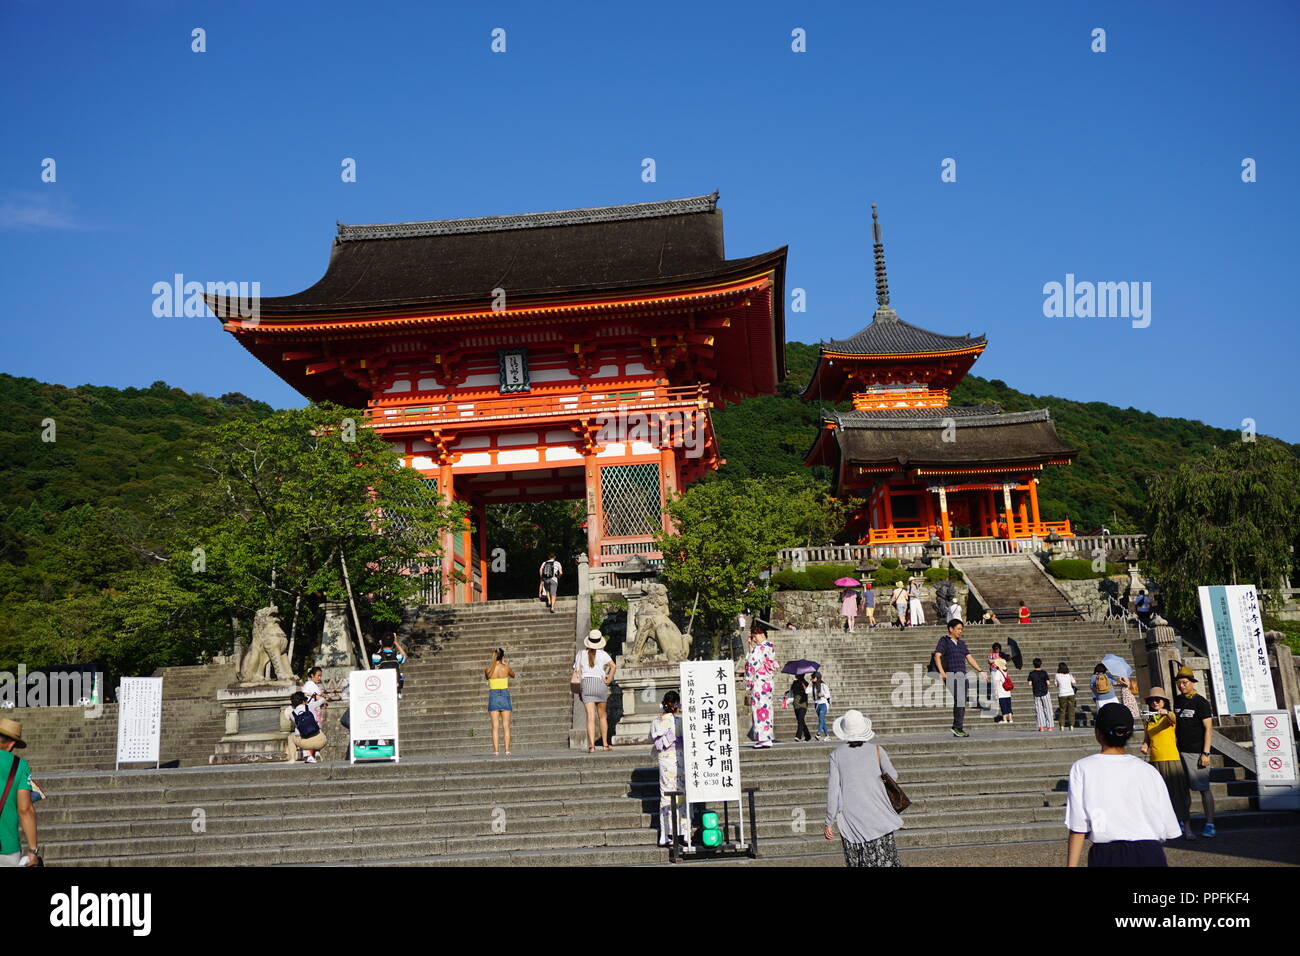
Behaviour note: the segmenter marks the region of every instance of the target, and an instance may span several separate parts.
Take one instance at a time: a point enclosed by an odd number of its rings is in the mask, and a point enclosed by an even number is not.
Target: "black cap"
[[[1095,727],[1104,736],[1115,738],[1126,738],[1132,734],[1134,727],[1132,712],[1124,705],[1112,702],[1103,706],[1098,710],[1095,720]]]

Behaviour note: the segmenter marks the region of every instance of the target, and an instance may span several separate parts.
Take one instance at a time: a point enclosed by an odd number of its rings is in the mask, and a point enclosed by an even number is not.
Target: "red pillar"
[[[480,500],[476,506],[476,520],[478,525],[480,590],[479,601],[488,601],[488,586],[489,564],[487,546],[486,523],[486,500]]]
[[[670,446],[661,448],[660,469],[662,527],[665,533],[672,533],[672,523],[667,510],[667,503],[679,493],[677,464],[675,450]]]
[[[1037,494],[1037,479],[1030,478],[1028,482],[1031,511],[1036,534],[1040,529],[1041,519]]]
[[[452,574],[454,567],[454,550],[453,531],[449,529],[442,535],[441,545],[442,549],[441,561],[442,573],[442,603],[449,604],[454,602],[454,594],[452,584]],[[438,481],[438,489],[443,502],[450,505],[454,500],[454,484],[451,463],[444,463],[439,466]]]
[[[601,537],[600,522],[600,506],[599,467],[594,454],[588,454],[584,459],[585,473],[586,514],[587,526],[587,541],[589,568],[596,568],[600,563],[599,542]]]

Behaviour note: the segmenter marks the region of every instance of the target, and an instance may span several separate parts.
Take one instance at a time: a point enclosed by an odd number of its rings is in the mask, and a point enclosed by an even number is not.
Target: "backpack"
[[[1099,696],[1103,696],[1110,693],[1112,689],[1109,679],[1106,673],[1098,674],[1095,684],[1095,689]]]
[[[293,719],[300,738],[307,739],[313,737],[320,733],[320,727],[314,716],[308,708],[302,714],[294,712]]]
[[[552,580],[556,578],[555,567],[556,561],[548,560],[543,564],[542,571],[543,580],[548,581]]]
[[[381,648],[375,654],[380,658],[377,667],[381,669],[394,669],[400,667],[400,663],[397,659],[397,652],[395,648]]]

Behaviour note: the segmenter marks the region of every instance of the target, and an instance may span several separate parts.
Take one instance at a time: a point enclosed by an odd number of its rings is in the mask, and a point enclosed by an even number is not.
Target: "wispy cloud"
[[[21,193],[0,198],[0,229],[35,229],[80,230],[98,228],[93,225],[80,220],[73,211],[70,203],[65,197],[38,193]]]

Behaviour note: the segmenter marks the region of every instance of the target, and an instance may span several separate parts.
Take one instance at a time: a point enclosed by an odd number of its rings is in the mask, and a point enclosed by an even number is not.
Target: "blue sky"
[[[293,294],[324,272],[335,224],[461,217],[635,202],[720,191],[731,257],[790,245],[788,285],[807,290],[807,312],[787,314],[787,337],[808,342],[856,333],[874,309],[868,204],[881,205],[894,306],[904,319],[943,333],[986,333],[991,343],[973,371],[1030,392],[1106,402],[1233,427],[1249,416],[1261,432],[1300,442],[1295,361],[1296,220],[1300,211],[1297,6],[1261,3],[569,4],[34,2],[0,4],[0,255],[5,283],[3,371],[69,385],[145,386],[156,380],[213,395],[236,390],[283,407],[302,401],[208,319],[155,318],[151,286],[179,272],[198,280],[261,281],[263,295]],[[1151,282],[1151,325],[1138,329],[1126,318],[1045,318],[1043,286],[1070,273],[1079,280]],[[357,183],[340,181],[342,158],[357,159]],[[507,53],[490,52],[491,32],[506,29]],[[57,160],[57,182],[41,182],[43,158]],[[656,159],[657,182],[641,181],[642,158]],[[1258,182],[1242,183],[1242,159],[1256,160]],[[206,30],[207,53],[191,52],[193,28]],[[791,52],[793,29],[806,30],[807,53]],[[941,182],[943,159],[956,159],[957,182]],[[1106,30],[1106,53],[1092,53],[1092,30]]]

